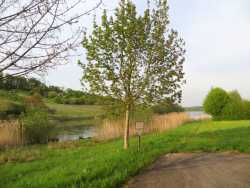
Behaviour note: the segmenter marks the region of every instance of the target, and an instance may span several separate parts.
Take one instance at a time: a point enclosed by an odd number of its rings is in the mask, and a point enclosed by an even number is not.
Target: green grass
[[[211,121],[207,122],[197,122],[186,125],[169,132],[158,134],[145,135],[142,139],[142,149],[139,153],[137,150],[136,138],[131,138],[131,145],[130,149],[126,151],[122,149],[122,140],[117,140],[104,143],[93,143],[95,141],[75,142],[76,146],[64,149],[50,149],[45,146],[35,146],[15,151],[11,150],[0,153],[0,157],[8,158],[8,154],[12,156],[16,153],[21,156],[30,155],[34,155],[33,161],[27,162],[6,163],[0,166],[0,187],[8,188],[12,187],[16,188],[39,187],[47,188],[52,187],[71,187],[69,188],[80,187],[98,188],[105,187],[119,187],[130,177],[138,173],[142,169],[164,154],[174,152],[192,152],[203,151],[208,152],[229,151],[250,152],[250,121],[228,121],[214,122]]]
[[[77,130],[84,130],[86,127],[96,125],[100,125],[100,121],[101,121],[99,117],[104,114],[104,111],[102,106],[94,105],[77,105],[57,104],[52,102],[45,98],[43,98],[43,100],[48,107],[54,111],[54,113],[50,113],[50,118],[52,123],[55,127],[52,134],[56,136],[56,135],[61,134],[72,134],[72,131]],[[6,101],[14,102],[18,104],[23,104],[24,98],[26,96],[30,95],[29,92],[21,91],[18,90],[14,91],[9,91],[1,90],[0,88],[0,108],[2,107],[5,110],[3,107],[6,107],[3,105],[1,106],[1,104],[5,102]],[[1,108],[0,111],[1,113]]]
[[[102,106],[94,105],[77,105],[57,104],[52,102],[45,98],[43,98],[43,100],[48,107],[54,111],[54,113],[50,113],[50,118],[52,123],[55,127],[52,134],[56,136],[56,135],[61,134],[72,134],[73,131],[77,131],[86,129],[86,127],[96,125],[100,125],[100,121],[101,121],[99,117],[104,114],[104,110]],[[14,102],[18,104],[23,104],[24,98],[26,96],[30,95],[29,92],[21,91],[20,90],[12,91],[0,90],[0,111],[1,113],[1,107],[3,106],[4,108],[4,105],[1,106],[1,104],[5,102],[6,101]]]
[[[104,111],[102,106],[92,105],[68,105],[64,104],[46,103],[47,106],[51,109],[55,110],[55,114],[51,115],[51,119],[53,120],[53,124],[55,125],[57,129],[64,129],[64,131],[71,127],[80,127],[96,125],[100,123],[100,119],[98,117],[102,115]]]
[[[56,131],[61,133],[66,134],[68,129],[71,131],[72,128],[78,128],[82,127],[83,128],[87,126],[99,125],[100,123],[100,118],[97,117],[100,117],[104,112],[103,108],[102,106],[92,105],[68,105],[64,104],[46,103],[47,106],[51,109],[55,110],[55,114],[51,115],[51,120],[52,118],[53,123],[56,127],[55,128]]]
[[[57,104],[52,102],[45,98],[43,99],[45,103],[50,109],[54,110],[54,114],[50,114],[53,125],[55,125],[57,130],[63,129],[64,132],[71,127],[73,128],[76,127],[82,127],[95,125],[99,124],[99,119],[95,117],[100,117],[104,112],[103,108],[102,106],[94,105],[77,105]],[[19,104],[22,104],[24,100],[24,97],[30,95],[29,92],[21,91],[20,90],[12,91],[0,90],[0,102],[1,104],[1,101],[12,101]]]
[[[7,100],[20,103],[23,101],[23,97],[27,95],[28,95],[28,93],[24,91],[7,91],[0,89],[0,101],[3,100]]]
[[[60,104],[50,103],[45,104],[50,108],[56,110],[56,114],[58,115],[65,116],[81,116],[86,117],[93,116],[97,116],[102,114],[103,110],[101,106],[93,105],[68,105]]]
[[[59,116],[66,116],[75,117],[79,116],[84,117],[90,117],[95,116],[102,115],[103,111],[103,110],[102,106],[94,105],[74,105],[58,104],[51,102],[46,99],[44,99],[45,102],[48,107],[52,109],[56,110],[56,115]],[[24,100],[22,99],[26,96],[31,95],[27,92],[23,91],[16,90],[18,91],[9,91],[1,90],[0,88],[0,100],[10,100],[15,102],[19,102]]]

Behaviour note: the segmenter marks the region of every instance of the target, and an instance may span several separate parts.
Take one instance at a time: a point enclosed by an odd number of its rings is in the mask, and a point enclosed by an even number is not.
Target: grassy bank
[[[70,105],[60,104],[50,103],[46,103],[47,106],[52,109],[56,111],[56,115],[61,116],[84,116],[82,117],[96,116],[101,115],[103,112],[102,106],[94,105]]]
[[[51,110],[50,115],[52,120],[54,120],[53,124],[54,124],[59,127],[69,127],[81,126],[88,125],[86,126],[92,125],[97,123],[94,119],[96,119],[104,113],[103,107],[98,105],[75,105],[61,104],[57,104],[53,102],[47,98],[44,98],[42,99],[47,107]],[[32,95],[29,92],[20,90],[8,91],[0,89],[0,116],[3,111],[14,108],[9,104],[17,104],[13,107],[16,107],[16,105],[21,105],[24,109],[25,107],[24,105],[25,97]],[[9,106],[3,105],[4,101],[6,103],[7,100]]]
[[[49,114],[49,118],[53,126],[53,130],[51,132],[50,137],[56,137],[59,135],[70,135],[79,134],[90,127],[94,125],[100,125],[101,121],[100,117],[104,112],[103,107],[96,105],[74,105],[60,104],[56,104],[44,99],[46,106],[50,109]],[[14,116],[8,116],[10,121],[2,121],[0,117],[0,150],[2,148],[16,146],[22,144],[20,137],[20,131],[17,119],[20,117],[18,115]],[[15,92],[17,93],[0,90],[0,115],[1,117],[1,110],[4,111],[9,108],[12,109],[12,105],[11,107],[10,104],[19,104],[24,107],[24,97],[28,97],[28,93],[20,91]],[[3,104],[3,101],[6,101],[7,99],[9,107]],[[8,115],[3,114],[4,117]]]
[[[67,129],[70,129],[75,127],[79,127],[90,126],[100,124],[100,118],[97,117],[100,117],[104,112],[103,108],[102,106],[94,105],[68,105],[64,104],[46,103],[47,106],[55,112],[55,113],[51,115],[51,119],[56,127],[61,133],[60,129],[63,129],[63,131],[67,131]]]
[[[5,163],[0,166],[0,187],[16,187],[20,188],[25,187],[72,187],[99,187],[118,187],[126,181],[130,177],[138,173],[144,167],[152,162],[163,154],[171,152],[185,152],[204,151],[208,152],[223,151],[229,151],[250,152],[250,121],[227,121],[215,122],[210,121],[206,122],[198,122],[189,124],[168,132],[143,136],[142,141],[142,148],[141,152],[137,152],[136,138],[131,139],[131,148],[127,151],[122,150],[122,141],[118,140],[102,143],[96,143],[93,141],[77,142],[68,144],[57,144],[46,146],[34,146],[27,148],[16,150],[10,150],[0,153],[0,161],[6,160],[18,161],[20,162]]]

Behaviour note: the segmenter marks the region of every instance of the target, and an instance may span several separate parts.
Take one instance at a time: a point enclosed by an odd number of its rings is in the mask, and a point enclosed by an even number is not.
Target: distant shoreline
[[[191,107],[184,107],[185,111],[203,111],[203,107],[201,106],[195,106]]]

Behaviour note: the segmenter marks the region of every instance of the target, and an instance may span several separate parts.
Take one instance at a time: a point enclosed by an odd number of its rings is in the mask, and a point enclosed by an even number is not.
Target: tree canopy
[[[206,97],[203,104],[205,112],[211,115],[214,119],[219,120],[239,120],[250,119],[250,102],[247,100],[242,99],[242,98],[238,92],[238,91],[227,92],[224,90],[220,88],[212,88]]]
[[[184,76],[183,67],[185,50],[184,47],[184,41],[178,37],[177,31],[170,29],[169,26],[168,5],[166,0],[157,0],[152,6],[147,8],[142,15],[138,14],[135,5],[129,0],[121,0],[118,7],[116,8],[114,16],[108,16],[104,10],[100,26],[94,19],[93,30],[90,36],[84,35],[83,46],[87,51],[87,64],[80,63],[84,71],[82,82],[87,90],[96,94],[107,95],[117,99],[123,103],[126,107],[125,136],[125,148],[127,148],[129,117],[129,111],[134,105],[139,104],[153,105],[167,98],[173,101],[180,101],[182,93],[181,87],[184,82]]]

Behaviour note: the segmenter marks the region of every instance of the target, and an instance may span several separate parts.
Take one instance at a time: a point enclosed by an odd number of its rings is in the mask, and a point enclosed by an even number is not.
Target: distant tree
[[[230,99],[228,103],[227,103],[223,109],[222,114],[222,118],[228,120],[240,120],[247,119],[250,117],[247,117],[246,113],[248,110],[244,107],[246,107],[247,101],[243,100],[240,95],[238,91],[233,91],[228,93]]]
[[[215,88],[210,91],[205,100],[203,110],[204,108],[205,112],[212,115],[214,119],[219,120],[239,120],[250,119],[250,101],[244,99],[243,100],[238,91],[227,92],[220,88]]]
[[[4,77],[7,79],[0,79],[0,89],[9,90],[17,90],[15,89],[27,91],[36,90],[34,93],[38,92],[43,95],[43,94],[47,92],[48,88],[46,85],[37,79],[35,78],[27,78],[22,76],[18,76],[6,75],[6,73]],[[0,76],[2,75],[4,74],[0,74]]]
[[[176,103],[171,101],[172,100],[163,100],[163,101],[157,104],[152,107],[154,113],[160,114],[164,114],[174,112],[183,112],[184,110],[180,105]]]
[[[115,12],[115,16],[108,17],[106,11],[103,13],[101,25],[99,25],[94,21],[92,34],[89,37],[85,35],[83,42],[83,46],[87,51],[87,57],[88,63],[84,64],[78,63],[82,66],[84,74],[82,82],[86,89],[95,94],[110,96],[115,99],[121,101],[125,109],[125,121],[124,144],[124,149],[128,148],[130,116],[130,112],[134,105],[141,104],[152,105],[163,99],[168,98],[174,101],[180,101],[182,92],[181,86],[184,81],[183,64],[185,51],[183,48],[184,44],[183,40],[179,38],[177,32],[169,29],[169,21],[167,0],[157,0],[153,6],[147,8],[142,16],[138,15],[134,4],[129,0],[121,0],[119,5]]]
[[[24,103],[27,109],[35,109],[33,108],[41,109],[45,109],[46,107],[45,103],[44,103],[40,94],[38,93],[36,93],[30,96],[26,96],[24,99]]]
[[[57,93],[58,94],[60,94],[64,92],[63,89],[59,88],[61,87],[53,86],[49,86],[48,89],[49,91],[53,91]]]
[[[21,123],[24,129],[24,133],[25,143],[30,144],[43,144],[48,142],[48,139],[52,132],[54,127],[51,123],[49,119],[48,113],[44,110],[39,108],[31,108],[33,109],[29,109],[26,113],[22,114],[19,120]]]
[[[245,118],[243,119],[248,119],[249,121],[250,117],[250,101],[246,100],[243,100],[244,108],[244,114]]]
[[[48,98],[54,98],[58,96],[58,94],[54,91],[49,91],[48,94]]]
[[[230,98],[227,92],[224,90],[220,88],[213,88],[208,94],[205,99],[204,102],[203,107],[206,113],[207,113],[213,116],[215,119],[223,117],[222,116],[224,107],[230,102]]]

